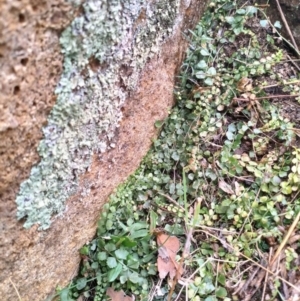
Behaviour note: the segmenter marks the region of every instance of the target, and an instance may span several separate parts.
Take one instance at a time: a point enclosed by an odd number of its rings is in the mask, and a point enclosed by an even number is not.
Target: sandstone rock
[[[78,253],[81,246],[93,237],[101,207],[107,200],[110,193],[135,170],[151,145],[151,140],[156,134],[154,122],[165,118],[173,102],[173,93],[175,77],[188,44],[183,34],[197,22],[204,7],[203,1],[197,0],[151,1],[143,7],[136,4],[127,15],[118,0],[111,1],[106,9],[115,16],[121,16],[109,30],[106,21],[101,29],[109,34],[102,43],[105,50],[89,54],[90,48],[84,48],[87,21],[89,12],[97,17],[97,23],[102,15],[96,16],[102,1],[87,1],[85,6],[77,8],[61,0],[43,1],[8,1],[0,3],[0,29],[2,33],[0,40],[0,167],[0,294],[3,300],[18,300],[15,286],[23,300],[44,300],[53,294],[57,285],[64,286],[75,276],[80,259]],[[64,55],[64,72],[62,73],[63,57],[60,53],[59,38],[61,32],[76,14],[79,19],[63,34],[65,38],[76,36],[77,45],[62,41]],[[74,107],[65,105],[68,101],[75,102],[77,98],[80,111],[77,116],[72,115]],[[116,22],[128,32],[122,35],[111,30]],[[72,81],[72,87],[66,92],[62,81],[67,79]],[[104,98],[108,103],[104,111],[98,112]],[[56,145],[66,145],[65,153],[60,154],[60,148],[55,149]],[[103,122],[102,128],[92,128],[94,119],[98,123]],[[90,43],[95,43],[104,35],[100,34]],[[52,188],[57,189],[59,194],[50,193]],[[104,77],[114,68],[111,77]],[[108,122],[102,120],[109,112]],[[50,171],[45,175],[47,165],[51,167]],[[65,58],[72,51],[72,59]],[[92,84],[96,77],[100,83]],[[17,212],[22,219],[18,221],[16,217]],[[90,32],[100,30],[90,27]],[[29,229],[23,229],[24,222]],[[82,35],[82,45],[78,43]],[[82,47],[80,54],[76,49]],[[72,149],[77,142],[78,148]],[[83,90],[89,85],[90,90]]]

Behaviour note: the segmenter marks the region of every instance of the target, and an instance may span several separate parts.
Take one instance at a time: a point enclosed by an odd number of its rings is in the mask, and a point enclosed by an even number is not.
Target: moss
[[[79,191],[78,184],[79,177],[89,169],[94,153],[103,153],[113,146],[114,133],[122,117],[120,109],[126,99],[128,91],[136,86],[138,75],[147,60],[155,53],[159,52],[159,46],[172,32],[179,6],[179,0],[167,1],[158,1],[150,4],[137,0],[112,0],[108,1],[94,0],[88,0],[83,5],[84,13],[75,19],[72,23],[63,33],[60,39],[64,61],[64,71],[56,89],[57,101],[48,118],[48,124],[43,130],[44,138],[40,143],[38,150],[41,159],[39,164],[33,167],[29,178],[21,184],[19,193],[16,200],[18,208],[17,213],[17,219],[26,218],[24,226],[27,228],[38,222],[40,229],[46,229],[50,226],[52,214],[63,212],[66,200],[74,193],[79,192],[83,195],[88,193],[88,186]],[[142,11],[146,13],[146,18],[142,25],[134,26],[135,22]],[[123,76],[121,71],[123,67],[131,69],[131,76]],[[126,89],[120,89],[120,82],[125,85]]]

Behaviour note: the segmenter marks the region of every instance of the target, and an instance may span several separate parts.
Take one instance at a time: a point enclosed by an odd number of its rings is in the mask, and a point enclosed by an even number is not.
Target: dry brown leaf
[[[237,85],[237,90],[241,92],[248,92],[252,90],[253,89],[252,84],[252,79],[251,79],[244,77],[242,78],[238,81],[236,87]]]
[[[157,243],[159,247],[158,252],[157,265],[159,273],[159,278],[164,279],[169,273],[169,275],[172,280],[175,276],[178,269],[180,270],[178,272],[181,276],[182,272],[181,269],[175,258],[177,253],[178,252],[180,247],[180,243],[177,237],[173,236],[170,236],[163,233],[159,233],[157,236]]]
[[[111,299],[111,301],[133,301],[135,299],[134,297],[126,296],[123,290],[119,291],[115,291],[113,288],[109,287],[106,292],[106,293]]]
[[[225,182],[224,180],[220,180],[219,183],[219,188],[225,192],[229,194],[234,194],[234,192],[230,185]]]
[[[242,191],[240,184],[236,181],[234,182],[235,190],[235,194],[236,196],[240,196]]]

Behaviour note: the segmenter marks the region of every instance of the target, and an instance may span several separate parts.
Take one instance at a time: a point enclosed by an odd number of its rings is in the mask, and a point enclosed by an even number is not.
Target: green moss
[[[27,228],[38,222],[40,229],[46,229],[50,226],[52,214],[64,211],[65,201],[76,192],[83,194],[88,193],[89,187],[82,188],[79,192],[78,183],[79,176],[88,170],[92,161],[93,154],[102,153],[114,146],[113,141],[115,131],[122,117],[121,108],[127,96],[128,91],[135,88],[139,73],[146,62],[153,54],[159,51],[159,45],[172,33],[179,7],[179,0],[167,1],[158,1],[150,5],[138,0],[112,0],[108,1],[94,0],[89,0],[84,3],[84,12],[82,16],[77,17],[63,33],[60,40],[64,59],[64,71],[55,92],[57,96],[57,101],[48,118],[48,125],[43,129],[44,137],[39,146],[38,151],[41,159],[39,164],[33,167],[29,178],[21,184],[19,194],[16,200],[18,206],[17,215],[18,219],[26,217],[25,227]],[[146,11],[146,20],[133,31],[133,25],[142,11]],[[121,69],[130,68],[130,76],[122,75]],[[121,81],[126,89],[119,88]]]

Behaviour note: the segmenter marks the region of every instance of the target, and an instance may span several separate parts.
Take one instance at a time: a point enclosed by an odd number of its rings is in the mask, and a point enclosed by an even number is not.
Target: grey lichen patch
[[[39,146],[38,151],[41,159],[39,164],[33,167],[29,178],[21,184],[19,194],[16,200],[18,208],[17,213],[18,219],[26,217],[24,227],[28,228],[37,222],[41,229],[46,229],[50,226],[52,214],[63,212],[65,202],[70,196],[78,191],[78,177],[89,169],[94,153],[102,153],[114,146],[113,141],[115,131],[122,117],[121,108],[127,96],[128,91],[135,88],[140,71],[146,62],[151,56],[159,51],[159,45],[172,33],[179,7],[179,0],[165,0],[148,2],[140,0],[87,0],[83,6],[84,12],[82,16],[77,17],[63,33],[60,40],[64,57],[64,71],[55,92],[57,96],[57,101],[48,118],[48,125],[43,129],[44,137]],[[134,25],[141,12],[146,12],[146,19],[142,24]],[[124,68],[130,70],[130,74],[123,72]]]

